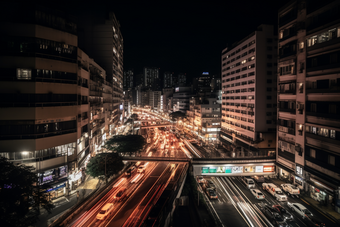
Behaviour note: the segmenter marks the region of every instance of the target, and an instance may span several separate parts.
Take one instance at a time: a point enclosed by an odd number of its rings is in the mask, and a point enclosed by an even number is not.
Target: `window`
[[[272,75],[272,71],[267,71],[267,75],[271,76]]]
[[[329,135],[329,130],[325,128],[319,128],[318,133],[318,135],[326,137],[330,136]]]
[[[271,45],[270,47],[269,45],[267,48],[268,51],[271,51],[272,49]]]
[[[267,104],[267,108],[271,108],[272,106],[272,104]]]
[[[271,92],[272,90],[272,88],[271,87],[267,87],[267,92]]]
[[[267,83],[272,83],[272,80],[271,79],[267,79]]]
[[[266,112],[266,116],[272,116],[272,113],[270,112]]]
[[[272,98],[272,96],[267,96],[267,100],[271,100]]]
[[[267,124],[271,124],[271,120],[267,120],[266,123]]]
[[[329,155],[328,156],[328,162],[329,164],[334,166],[335,164],[335,156]]]
[[[20,80],[31,80],[31,69],[22,69],[18,68],[17,71],[17,79]]]
[[[299,50],[304,49],[304,42],[300,42],[299,45],[299,49],[301,49]]]
[[[317,134],[317,128],[315,127],[311,127],[312,129],[312,131],[310,131],[314,134]]]
[[[329,104],[329,113],[332,114],[336,114],[337,113],[336,109],[337,105],[335,104]]]
[[[269,59],[272,59],[272,55],[267,55],[268,60]]]
[[[330,138],[335,139],[336,138],[336,134],[335,130],[330,130]]]
[[[267,63],[267,67],[272,67],[272,63]]]
[[[311,103],[311,110],[310,108],[311,112],[317,112],[317,104],[315,103]]]
[[[310,157],[315,158],[316,158],[316,153],[315,149],[310,149]]]

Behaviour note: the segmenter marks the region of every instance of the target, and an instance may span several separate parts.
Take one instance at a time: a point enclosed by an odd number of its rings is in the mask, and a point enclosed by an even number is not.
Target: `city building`
[[[134,74],[133,70],[126,70],[128,71],[124,71],[123,84],[123,88],[124,90],[131,89],[134,87]]]
[[[120,105],[122,104],[123,94],[123,38],[120,29],[120,25],[113,12],[105,14],[99,14],[93,10],[89,11],[80,7],[77,13],[78,19],[78,27],[79,47],[98,63],[106,72],[106,81],[113,84],[113,101],[114,127],[117,127],[121,117]]]
[[[179,73],[177,77],[178,77],[177,82],[178,83],[174,85],[176,86],[186,86],[186,80],[187,82],[186,78],[186,74],[184,73]]]
[[[279,175],[295,183],[302,189],[308,192],[311,198],[327,204],[334,203],[334,209],[340,214],[340,207],[335,201],[339,200],[340,178],[340,153],[340,118],[340,54],[339,50],[340,44],[340,1],[310,1],[296,0],[288,3],[279,10],[278,38],[279,44],[278,79],[277,152],[277,163]]]
[[[193,79],[193,89],[194,93],[198,94],[199,93],[210,93],[212,89],[211,88],[212,77],[209,74],[209,72],[203,72],[201,76]]]
[[[160,87],[159,68],[156,68],[144,67],[143,72],[144,82],[144,87],[145,87],[152,90],[158,90],[162,89]]]
[[[171,109],[171,112],[173,108],[172,105],[169,105],[169,101],[170,99],[168,98],[172,97],[172,96],[174,92],[174,88],[170,87],[172,88],[165,88],[162,90],[163,96],[162,94],[161,105],[161,110],[162,108],[164,113],[168,113]]]
[[[88,87],[89,77],[79,72],[77,55],[78,43],[76,22],[72,16],[67,14],[61,14],[57,11],[30,3],[10,6],[10,3],[6,3],[6,10],[2,10],[0,27],[2,32],[2,43],[0,51],[0,65],[2,73],[0,87],[1,100],[0,123],[0,155],[15,163],[28,165],[35,168],[38,176],[39,184],[48,191],[51,199],[69,194],[69,189],[74,189],[81,182],[83,157],[88,153],[88,122],[87,117],[89,113],[88,94]],[[80,146],[76,142],[84,138],[84,146]],[[53,23],[56,19],[61,23]]]
[[[240,41],[227,48],[222,51],[222,121],[220,139],[227,150],[232,151],[245,156],[247,155],[252,156],[262,154],[274,153],[276,144],[275,142],[276,122],[276,58],[276,52],[277,44],[272,25],[261,25],[252,33]]]
[[[169,72],[164,72],[163,84],[163,88],[169,88],[173,87],[173,75],[174,77],[173,73]]]
[[[192,87],[176,87],[172,98],[173,110],[174,112],[179,111],[186,113],[187,110],[189,110],[189,101],[192,95],[191,88]]]
[[[149,99],[149,103],[148,107],[149,106],[154,110],[159,111],[161,106],[161,102],[160,104],[161,98],[161,93],[163,92],[159,91],[151,91],[150,94]]]

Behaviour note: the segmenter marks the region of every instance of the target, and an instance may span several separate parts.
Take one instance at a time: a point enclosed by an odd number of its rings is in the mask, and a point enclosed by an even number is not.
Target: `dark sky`
[[[191,78],[199,76],[207,70],[211,74],[220,75],[221,67],[221,53],[223,49],[251,33],[262,23],[277,25],[277,10],[289,1],[287,0],[256,0],[192,1],[134,1],[123,0],[119,1],[88,0],[82,1],[71,1],[59,0],[57,5],[72,11],[73,6],[99,11],[103,9],[114,12],[121,25],[121,29],[124,40],[124,69],[134,69],[135,74],[141,73],[144,66],[160,68],[161,78],[164,71],[170,71],[175,73],[184,72]],[[55,1],[48,2],[43,3],[55,6]]]
[[[120,23],[124,41],[124,69],[134,68],[135,73],[142,72],[143,66],[157,67],[161,68],[161,76],[166,71],[171,71],[176,73],[185,72],[191,77],[197,77],[204,71],[220,75],[221,67],[221,51],[229,45],[243,38],[252,32],[262,23],[271,24],[277,24],[277,10],[288,1],[269,0],[255,1],[244,0],[236,1],[225,0],[214,3],[206,1],[205,3],[198,1],[192,1],[184,3],[170,3],[166,4],[162,1],[159,3],[145,3],[142,1],[132,4],[129,0],[128,3],[111,3],[112,9]]]

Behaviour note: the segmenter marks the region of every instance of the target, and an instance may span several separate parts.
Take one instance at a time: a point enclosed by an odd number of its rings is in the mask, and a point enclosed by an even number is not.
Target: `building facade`
[[[275,153],[276,109],[276,50],[277,49],[273,26],[269,25],[260,25],[257,30],[242,40],[236,43],[230,48],[224,49],[222,53],[222,117],[221,140],[226,148],[233,151],[239,152],[243,155],[257,155],[260,153],[263,155],[269,152]]]
[[[126,70],[128,71],[124,71],[123,84],[123,88],[124,90],[128,89],[132,89],[134,86],[134,74],[133,70]]]
[[[160,87],[159,68],[156,68],[144,67],[143,71],[143,75],[144,81],[143,80],[144,86],[144,87],[153,90],[158,90],[162,89]]]
[[[169,72],[164,72],[163,83],[163,88],[169,88],[173,87],[173,73]]]
[[[279,33],[278,90],[277,162],[279,175],[299,185],[300,189],[305,189],[312,198],[326,204],[334,203],[336,212],[340,212],[340,207],[333,202],[339,199],[340,179],[340,152],[340,118],[340,54],[339,50],[340,44],[340,1],[330,1],[318,2],[298,0],[290,2],[279,10]]]

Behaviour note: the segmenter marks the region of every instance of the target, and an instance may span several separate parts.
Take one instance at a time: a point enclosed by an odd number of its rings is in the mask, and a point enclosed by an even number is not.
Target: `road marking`
[[[301,199],[302,201],[309,205],[311,205],[303,199]]]

